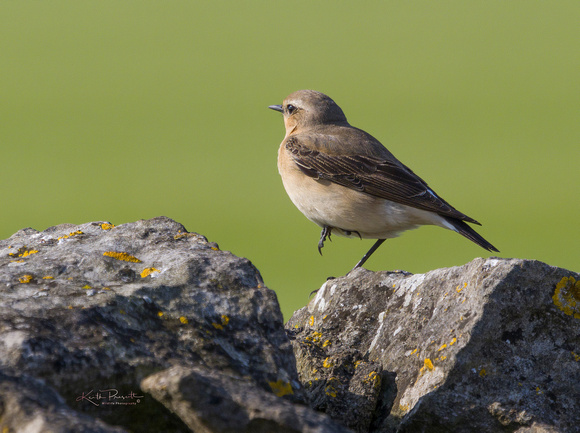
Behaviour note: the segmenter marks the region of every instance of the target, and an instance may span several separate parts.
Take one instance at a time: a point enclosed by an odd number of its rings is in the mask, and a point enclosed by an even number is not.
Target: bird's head
[[[282,105],[275,105],[269,106],[269,108],[283,113],[287,136],[294,132],[300,132],[300,130],[326,124],[343,124],[348,122],[342,110],[331,98],[324,94],[313,90],[300,90],[291,94],[284,100]]]

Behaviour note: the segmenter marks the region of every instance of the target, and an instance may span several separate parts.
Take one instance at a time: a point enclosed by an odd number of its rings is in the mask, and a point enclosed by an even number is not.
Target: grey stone
[[[0,428],[2,432],[21,433],[126,433],[125,429],[111,426],[97,419],[79,413],[71,409],[60,395],[43,381],[24,375],[10,375],[0,371]]]
[[[336,355],[345,359],[331,361],[338,364],[351,362],[353,349],[358,352],[357,357],[380,365],[382,382],[375,409],[369,403],[364,419],[373,418],[369,431],[378,432],[580,432],[580,275],[536,261],[491,258],[475,260],[463,266],[436,270],[419,275],[396,272],[371,272],[360,268],[345,277],[327,281],[308,305],[295,313],[286,326],[294,346],[300,376],[311,402],[324,401],[325,388],[309,386],[322,359]],[[305,350],[305,341],[314,336],[322,343],[314,350]],[[357,420],[349,416],[340,420],[344,425],[351,425]]]
[[[330,418],[307,407],[284,400],[250,383],[244,378],[201,367],[186,368],[182,367],[175,367],[155,374],[143,380],[142,388],[175,412],[195,433],[225,433],[234,432],[257,433],[346,433],[351,431],[334,422]]]
[[[189,430],[181,420],[151,396],[143,394],[139,387],[141,380],[153,373],[175,366],[200,366],[245,377],[255,386],[293,401],[301,401],[294,356],[283,327],[283,318],[274,292],[266,288],[259,273],[250,261],[221,250],[201,235],[187,232],[183,226],[168,218],[160,217],[113,227],[108,223],[96,222],[79,225],[64,224],[39,232],[32,229],[21,230],[8,239],[0,241],[0,371],[13,372],[42,380],[59,394],[72,410],[139,432],[180,432]]]

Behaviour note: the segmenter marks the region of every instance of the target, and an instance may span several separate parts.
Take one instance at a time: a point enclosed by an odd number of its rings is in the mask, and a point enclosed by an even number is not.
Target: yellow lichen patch
[[[181,316],[179,319],[182,324],[188,324],[188,320],[185,316]]]
[[[399,410],[402,412],[407,413],[405,412],[409,411],[409,405],[407,404],[403,405],[399,404]]]
[[[322,334],[319,332],[313,332],[311,335],[305,338],[306,341],[310,341],[314,343],[319,343],[321,340]]]
[[[485,377],[487,374],[486,370],[487,369],[483,368],[479,371],[479,376],[481,377]]]
[[[226,325],[228,325],[230,319],[229,318],[227,315],[222,315],[221,318],[221,323],[212,323],[212,325],[213,327],[219,330],[223,330]]]
[[[57,238],[57,240],[67,239],[71,237],[83,234],[84,233],[80,230],[79,230],[72,232],[67,235],[63,235],[63,236]]]
[[[373,372],[370,372],[367,378],[363,380],[363,383],[372,383],[373,387],[377,387],[380,386],[380,377],[377,373],[376,371],[371,371]]]
[[[580,355],[577,354],[573,352],[570,353],[573,355],[574,359],[576,362],[580,361]]]
[[[15,257],[24,258],[29,256],[30,255],[35,254],[39,252],[38,250],[32,250],[34,249],[28,250],[27,246],[24,246],[20,248],[16,252],[7,254],[11,257]]]
[[[73,307],[74,306],[70,305],[66,308],[71,309],[73,309]]]
[[[447,346],[447,344],[444,344],[437,350],[440,351],[446,348]]]
[[[111,289],[108,287],[103,287],[102,290],[110,291]]]
[[[275,382],[272,381],[268,383],[273,392],[276,396],[281,397],[285,395],[294,394],[293,391],[291,384],[289,382],[285,382],[280,379]]]
[[[543,393],[539,387],[536,387],[535,392],[536,390],[536,394],[543,394]]]
[[[326,396],[327,395],[331,397],[334,398],[338,395],[337,394],[336,389],[331,385],[327,385],[325,389]]]
[[[156,314],[160,317],[161,317],[165,314],[161,311],[160,311]]]
[[[327,347],[327,346],[331,345],[331,344],[330,340],[326,340],[323,344],[322,347]]]
[[[141,273],[141,278],[144,278],[152,274],[152,273],[159,272],[157,273],[161,272],[157,269],[152,267],[148,268],[145,268]]]
[[[101,225],[102,230],[109,230],[115,227],[115,225],[114,224],[104,223],[102,224]]]
[[[427,357],[424,361],[424,365],[421,368],[419,373],[422,375],[428,370],[428,371],[432,371],[434,368],[432,361],[428,358]]]
[[[324,360],[323,365],[324,368],[329,368],[333,366],[334,365],[333,363],[329,361],[329,357],[328,357]]]
[[[91,286],[87,284],[88,285],[83,286],[82,289],[91,289],[92,287]]]
[[[355,369],[363,362],[362,360],[359,360],[355,361],[354,365]]]
[[[125,310],[121,309],[119,311],[120,314],[125,315],[127,314]]]
[[[311,326],[311,328],[314,324],[314,316],[311,316],[309,320],[309,326]]]
[[[446,356],[442,356],[441,355],[440,360],[444,360],[448,357]]]
[[[52,276],[45,276],[42,278],[46,280],[50,279],[54,279],[54,277]]]
[[[20,277],[19,278],[19,282],[25,284],[30,282],[33,278],[33,276],[31,275],[24,275]]]
[[[462,291],[462,288],[460,288],[459,284],[456,288],[456,292],[459,293]]]
[[[215,247],[211,247],[211,249],[215,251],[219,251],[219,248]]]
[[[562,311],[567,315],[572,316],[577,319],[580,319],[580,280],[577,281],[573,276],[568,277],[563,277],[557,285],[553,296],[552,297],[553,303]]]
[[[457,342],[457,338],[456,340],[455,336],[449,344],[449,346],[451,346]]]
[[[414,349],[410,354],[411,355],[415,354],[417,352],[418,348]]]
[[[123,252],[118,252],[108,251],[103,253],[104,256],[110,257],[118,260],[137,263],[141,263],[141,260],[133,256]]]

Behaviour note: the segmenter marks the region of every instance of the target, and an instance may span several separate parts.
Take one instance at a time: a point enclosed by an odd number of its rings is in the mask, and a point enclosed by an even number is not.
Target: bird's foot
[[[324,247],[324,243],[327,238],[331,241],[331,235],[332,227],[326,226],[324,226],[322,230],[320,239],[318,245],[318,250],[321,256],[322,254],[322,248]]]

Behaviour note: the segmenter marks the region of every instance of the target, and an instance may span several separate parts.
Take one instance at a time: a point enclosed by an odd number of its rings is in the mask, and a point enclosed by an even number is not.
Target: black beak
[[[282,105],[272,105],[267,108],[269,108],[276,111],[283,112],[283,110]]]

